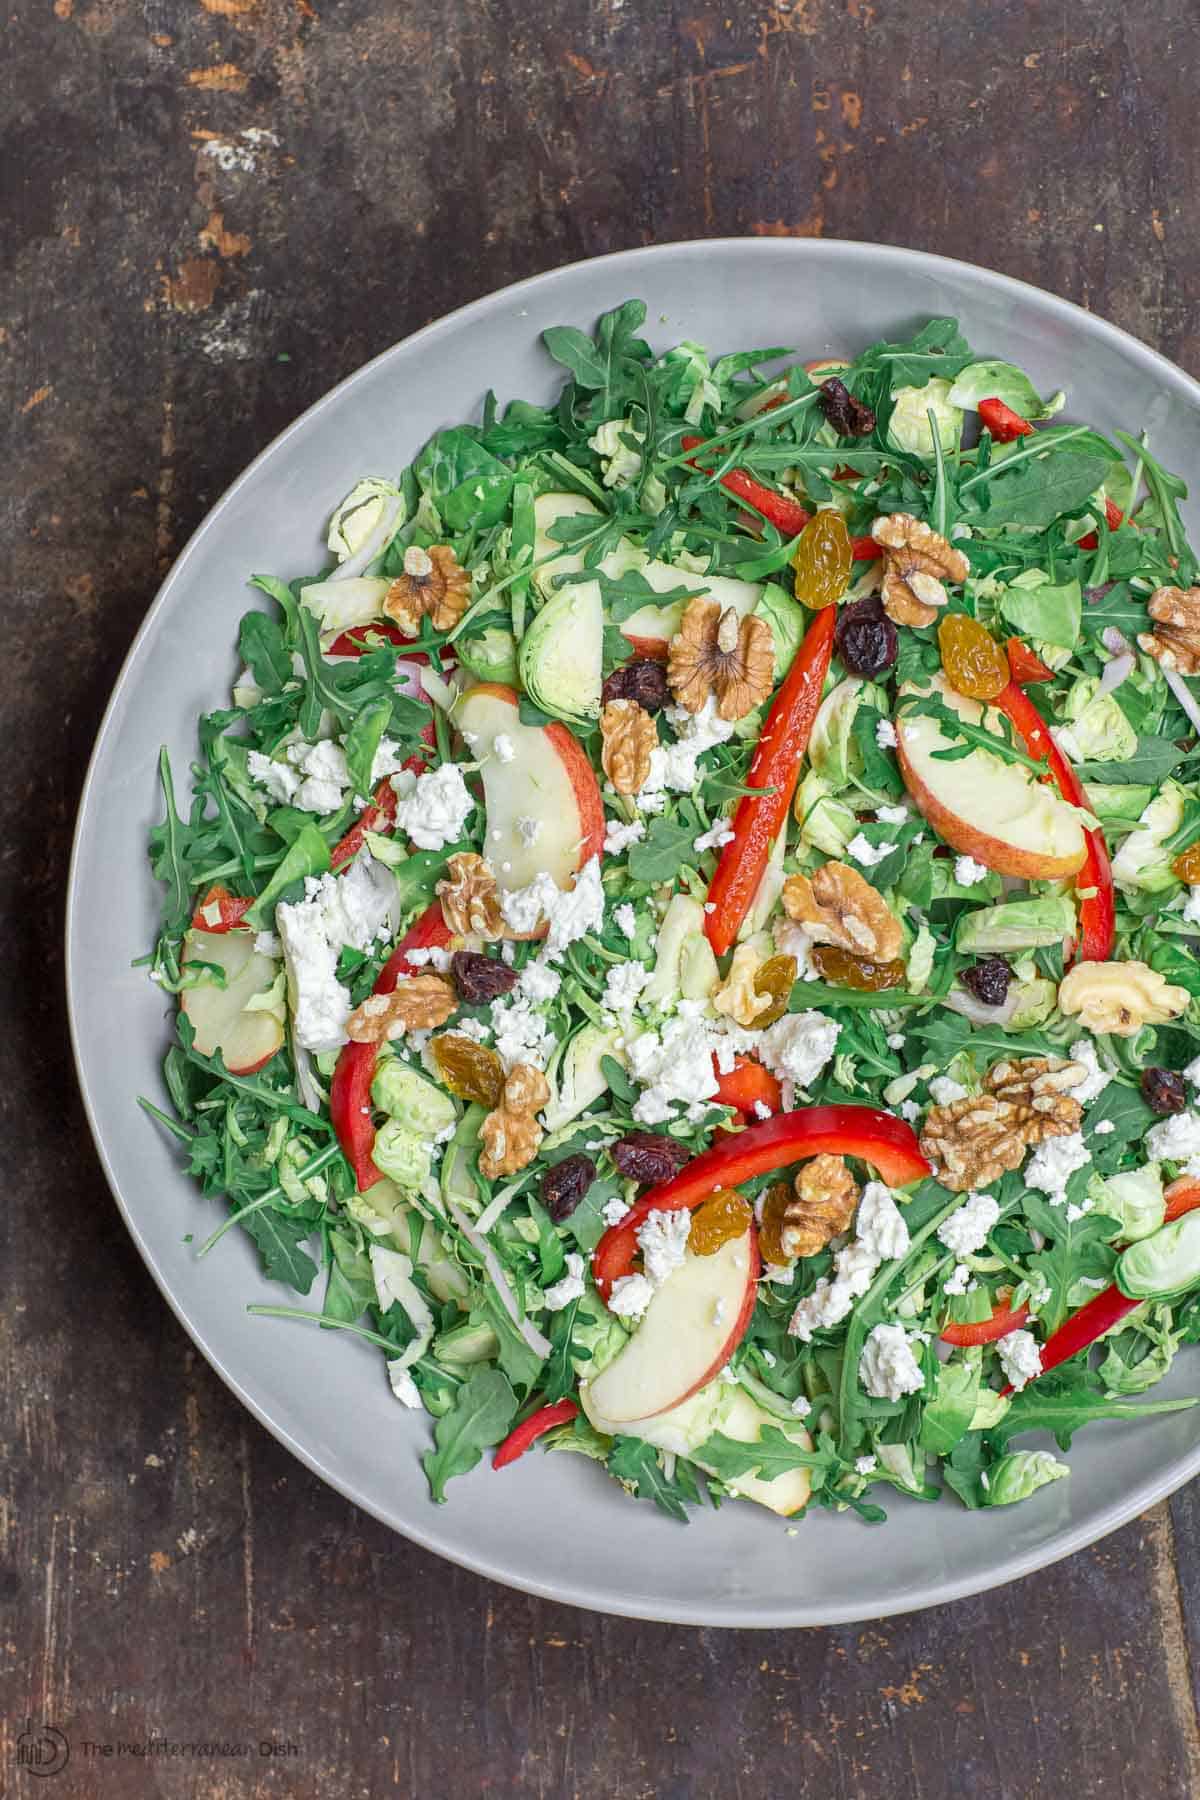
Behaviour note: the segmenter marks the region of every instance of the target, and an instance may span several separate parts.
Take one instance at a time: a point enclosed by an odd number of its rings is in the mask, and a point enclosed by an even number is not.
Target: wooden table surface
[[[723,8],[634,0],[10,0],[0,64],[0,491],[5,559],[3,972],[10,1024],[0,1044],[0,1106],[6,1127],[0,1370],[4,1399],[0,1522],[1,1792],[152,1796],[634,1796],[1133,1796],[1153,1800],[1200,1794],[1194,1658],[1200,1650],[1200,1499],[1189,1489],[1095,1548],[1008,1590],[881,1625],[790,1633],[725,1633],[627,1623],[521,1597],[413,1549],[318,1483],[243,1412],[176,1327],[124,1234],[93,1154],[74,1089],[60,987],[61,898],[79,781],[110,684],[161,575],[213,501],[252,455],[331,384],[426,320],[517,277],[616,247],[714,234],[854,236],[937,250],[1009,271],[1097,309],[1200,374],[1195,8],[1186,0],[1097,0],[1072,8],[1006,0],[942,7],[929,0],[740,0]],[[85,1747],[148,1736],[254,1745],[247,1758],[103,1760]],[[16,1767],[26,1717],[66,1733],[72,1760],[48,1783]]]

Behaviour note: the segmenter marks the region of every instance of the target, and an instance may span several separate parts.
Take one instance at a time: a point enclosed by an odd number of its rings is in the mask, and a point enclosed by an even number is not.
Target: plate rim
[[[209,508],[166,572],[123,658],[97,728],[76,808],[66,886],[63,974],[72,1059],[91,1138],[110,1192],[138,1253],[175,1318],[220,1379],[269,1433],[323,1482],[391,1530],[455,1565],[538,1598],[614,1616],[705,1628],[770,1630],[843,1625],[914,1612],[975,1596],[1037,1572],[1085,1549],[1160,1503],[1200,1471],[1200,1442],[1090,1520],[1057,1533],[1048,1544],[1010,1553],[982,1577],[947,1578],[896,1595],[868,1613],[857,1603],[808,1608],[793,1601],[775,1608],[732,1602],[719,1608],[655,1603],[626,1592],[610,1596],[583,1581],[547,1583],[504,1567],[494,1557],[448,1544],[436,1527],[440,1509],[430,1504],[428,1521],[399,1520],[292,1434],[227,1365],[219,1347],[190,1316],[148,1244],[118,1183],[85,1071],[83,1041],[77,1012],[74,943],[81,902],[79,882],[97,769],[141,653],[178,584],[237,495],[264,463],[357,385],[366,384],[387,361],[536,287],[541,294],[584,267],[632,269],[691,250],[730,251],[749,258],[803,259],[817,251],[851,266],[862,257],[984,280],[995,290],[1029,297],[1066,320],[1085,320],[1089,333],[1104,336],[1124,355],[1184,386],[1200,421],[1200,382],[1160,352],[1103,316],[1025,280],[980,264],[923,250],[851,239],[718,236],[680,239],[575,259],[482,294],[398,339],[330,387],[257,452]]]

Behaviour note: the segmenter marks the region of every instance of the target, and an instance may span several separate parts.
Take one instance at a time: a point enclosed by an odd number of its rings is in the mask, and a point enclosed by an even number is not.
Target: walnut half
[[[1134,1036],[1142,1026],[1163,1023],[1181,1015],[1189,1006],[1190,996],[1186,988],[1168,983],[1163,975],[1139,960],[1111,962],[1077,962],[1059,984],[1058,1007],[1065,1015],[1077,1015],[1091,1033],[1108,1033],[1128,1037]]]
[[[710,695],[716,696],[718,715],[727,722],[742,718],[769,697],[774,678],[774,645],[769,625],[753,614],[740,619],[734,608],[723,609],[715,602],[699,596],[690,602],[682,618],[679,633],[670,642],[667,679],[678,704],[691,714],[699,713]]]
[[[1156,589],[1148,601],[1148,613],[1156,628],[1151,632],[1139,634],[1137,640],[1141,649],[1168,669],[1190,676],[1200,672],[1200,586],[1184,590],[1173,586],[1163,586]]]
[[[464,852],[452,856],[447,865],[447,877],[438,882],[435,890],[440,901],[444,920],[452,933],[462,936],[474,935],[488,942],[495,942],[505,934],[496,877],[489,864],[475,852]]]
[[[1054,1112],[1057,1102],[1086,1080],[1088,1072],[1084,1064],[1071,1060],[1046,1056],[1031,1056],[1011,1061],[1006,1059],[992,1066],[983,1081],[985,1091],[1005,1100],[1024,1104],[1039,1112]],[[1082,1110],[1077,1101],[1069,1100],[1069,1108],[1074,1109],[1075,1123],[1071,1129],[1077,1129],[1082,1117]],[[1059,1116],[1071,1117],[1070,1110],[1064,1110]]]
[[[786,915],[800,925],[812,942],[836,945],[866,960],[889,963],[899,957],[902,944],[901,925],[877,890],[857,871],[842,862],[830,860],[810,877],[799,874],[787,877],[781,898]]]
[[[616,697],[604,706],[600,721],[602,737],[602,767],[616,792],[622,795],[637,794],[650,774],[652,752],[658,745],[657,727],[653,718],[636,700]]]
[[[419,632],[421,618],[428,615],[435,631],[448,631],[457,623],[466,609],[470,596],[470,575],[458,562],[449,545],[435,545],[426,550],[411,544],[404,552],[403,573],[393,581],[384,598],[383,611],[407,634],[414,636]]]
[[[452,983],[440,974],[423,972],[415,975],[401,976],[392,993],[371,995],[351,1014],[347,1024],[347,1034],[351,1041],[376,1044],[399,1037],[407,1031],[430,1029],[444,1023],[458,1007],[458,999]]]
[[[930,1108],[920,1138],[920,1149],[933,1167],[935,1178],[952,1193],[987,1188],[1004,1173],[1019,1167],[1028,1149],[1048,1138],[1069,1135],[1079,1127],[1079,1104],[1060,1094],[1047,1111],[985,1093]]]
[[[860,1195],[859,1187],[843,1158],[833,1154],[822,1154],[805,1163],[795,1178],[795,1196],[787,1203],[780,1225],[780,1243],[786,1256],[792,1258],[816,1255],[835,1237],[848,1230]]]
[[[479,1161],[480,1172],[490,1181],[517,1172],[528,1165],[536,1155],[544,1134],[535,1114],[550,1100],[550,1089],[543,1072],[531,1064],[517,1063],[505,1079],[499,1105],[485,1117],[480,1128],[483,1145]]]
[[[920,627],[930,624],[940,608],[948,602],[945,581],[962,583],[971,569],[966,556],[924,522],[907,513],[896,513],[875,519],[870,535],[886,550],[881,592],[885,611],[895,623]]]

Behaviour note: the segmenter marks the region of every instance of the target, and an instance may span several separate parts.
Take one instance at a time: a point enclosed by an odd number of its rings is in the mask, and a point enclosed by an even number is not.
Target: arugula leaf
[[[343,1231],[332,1229],[327,1233],[330,1257],[323,1316],[343,1322],[354,1322],[376,1299],[375,1285],[368,1257],[355,1238]]]
[[[1022,1204],[1027,1222],[1052,1242],[1028,1259],[1030,1269],[1044,1277],[1050,1289],[1050,1301],[1041,1307],[1039,1316],[1048,1335],[1060,1327],[1070,1310],[1069,1297],[1072,1286],[1082,1278],[1105,1283],[1111,1276],[1117,1253],[1107,1241],[1118,1231],[1118,1222],[1096,1210],[1072,1221],[1068,1217],[1068,1205],[1052,1205],[1043,1195],[1029,1190]],[[1081,1188],[1086,1188],[1088,1171],[1084,1168],[1071,1179]]]
[[[863,704],[855,713],[851,729],[851,740],[856,747],[862,763],[861,784],[873,793],[883,793],[896,800],[904,794],[904,783],[895,759],[880,747],[877,738],[877,728],[885,716],[874,707]]]
[[[998,470],[989,480],[986,522],[989,528],[1004,524],[1018,524],[1046,528],[1064,514],[1080,508],[1103,481],[1109,465],[1107,458],[1051,448],[1045,452],[1027,457],[1009,468],[1008,461],[992,466]],[[960,501],[965,511],[982,511],[977,489],[968,480],[960,490]]]
[[[238,641],[239,654],[250,669],[259,688],[267,695],[278,695],[292,678],[291,656],[286,646],[283,633],[277,621],[260,612],[249,612],[240,621]]]
[[[623,1066],[611,1056],[603,1056],[600,1060],[600,1071],[607,1081],[610,1089],[616,1098],[630,1105],[637,1099],[637,1090],[629,1078]]]
[[[272,1208],[263,1208],[245,1215],[239,1223],[259,1247],[265,1271],[269,1278],[284,1282],[302,1294],[309,1292],[318,1272],[316,1263],[302,1246],[313,1233],[312,1221],[299,1220]]]
[[[664,814],[652,819],[645,838],[630,848],[628,855],[628,870],[636,881],[653,884],[675,878],[684,864],[694,865],[696,859],[693,847],[697,826],[677,822]]]
[[[574,327],[550,327],[542,333],[543,341],[552,357],[568,369],[579,386],[598,393],[604,417],[616,413],[618,399],[628,386],[629,367],[651,359],[650,347],[635,335],[647,316],[645,304],[639,300],[630,300],[600,318],[594,341]]]
[[[1137,749],[1129,759],[1121,762],[1083,762],[1075,766],[1082,781],[1106,784],[1157,784],[1186,759],[1187,753],[1168,738],[1150,735],[1139,739]]]
[[[924,387],[933,376],[955,377],[971,360],[970,349],[954,318],[932,318],[909,343],[881,343],[871,348],[855,366],[885,365],[892,388],[909,386]]]
[[[669,1481],[659,1463],[657,1452],[644,1441],[631,1437],[617,1436],[606,1464],[609,1472],[623,1484],[634,1489],[638,1498],[650,1500],[669,1516],[684,1524],[688,1524],[687,1504],[698,1498],[694,1481],[690,1483],[690,1490],[679,1477],[687,1465],[681,1459],[676,1465],[675,1477]]]
[[[392,701],[381,699],[365,707],[353,719],[344,737],[344,746],[347,765],[355,793],[365,797],[372,793],[372,770],[376,754],[392,716]]]
[[[454,533],[497,524],[505,518],[514,480],[513,472],[486,449],[469,428],[456,428],[438,433],[429,441],[413,466],[418,482],[433,501],[444,523]]]
[[[825,1478],[840,1462],[829,1439],[825,1449],[808,1450],[787,1435],[781,1427],[763,1424],[758,1440],[753,1443],[732,1439],[719,1431],[712,1434],[697,1452],[698,1458],[721,1480],[730,1481],[751,1471],[765,1482],[797,1468],[820,1470]]]
[[[977,1510],[986,1504],[986,1493],[982,1479],[989,1461],[982,1434],[977,1431],[968,1433],[960,1439],[943,1463],[943,1481],[970,1510]]]
[[[498,1443],[507,1435],[517,1409],[516,1397],[508,1380],[498,1368],[484,1367],[475,1370],[458,1391],[451,1410],[435,1422],[435,1448],[425,1453],[421,1460],[429,1480],[432,1499],[440,1504],[446,1500],[446,1486],[449,1480],[468,1472],[479,1463],[484,1449]]]
[[[615,624],[620,624],[647,606],[667,606],[705,595],[709,592],[699,579],[691,585],[684,584],[666,591],[656,590],[639,570],[633,569],[617,577],[610,577],[602,571],[594,572],[586,569],[560,578],[555,586],[595,579],[598,583],[606,617]]]
[[[149,837],[151,865],[154,875],[167,885],[168,891],[163,904],[165,930],[171,934],[182,930],[190,916],[191,877],[188,866],[187,843],[188,832],[177,812],[169,756],[164,745],[159,755],[159,778],[165,804],[165,816],[162,825],[152,828]]]
[[[273,918],[276,904],[288,889],[306,877],[324,874],[330,867],[330,849],[316,825],[309,823],[302,827],[279,863],[271,878],[245,916],[245,923],[257,929],[268,928]]]
[[[1077,1370],[1043,1376],[1013,1396],[1008,1412],[988,1434],[989,1442],[1002,1449],[1012,1438],[1029,1431],[1042,1430],[1052,1433],[1061,1450],[1069,1450],[1074,1433],[1092,1420],[1134,1418],[1185,1410],[1200,1404],[1195,1398],[1155,1402],[1128,1403],[1106,1398],[1094,1373],[1082,1367]]]

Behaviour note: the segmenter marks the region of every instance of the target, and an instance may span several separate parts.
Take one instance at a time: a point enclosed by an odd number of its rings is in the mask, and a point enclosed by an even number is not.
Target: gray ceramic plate
[[[541,1595],[622,1614],[705,1625],[772,1626],[842,1622],[944,1602],[1023,1575],[1083,1546],[1147,1508],[1200,1469],[1200,1421],[1190,1413],[1085,1431],[1071,1454],[1072,1475],[1017,1508],[971,1515],[951,1501],[933,1507],[896,1500],[882,1529],[817,1513],[793,1534],[760,1509],[732,1504],[683,1528],[623,1495],[584,1458],[532,1455],[500,1477],[484,1464],[435,1509],[418,1462],[428,1423],[396,1406],[374,1349],[297,1324],[247,1317],[246,1303],[282,1297],[259,1273],[250,1242],[231,1232],[208,1261],[197,1263],[184,1234],[205,1235],[219,1217],[181,1172],[171,1141],[136,1110],[135,1095],[158,1095],[167,1024],[162,1000],[129,962],[151,943],[159,896],[145,863],[146,832],[158,815],[155,762],[163,742],[182,771],[194,749],[195,717],[227,694],[250,571],[296,576],[321,564],[320,532],[331,508],[362,473],[396,473],[433,429],[475,415],[486,390],[546,400],[558,381],[538,334],[560,321],[590,328],[597,314],[636,294],[647,299],[652,337],[662,348],[686,336],[718,349],[787,342],[812,357],[899,335],[930,314],[957,314],[974,346],[1021,363],[1044,393],[1066,387],[1070,413],[1105,428],[1146,426],[1167,466],[1193,473],[1200,465],[1200,387],[1152,351],[1076,307],[983,269],[898,249],[822,241],[711,241],[634,251],[559,270],[475,303],[390,350],[333,391],[264,452],[222,499],[181,555],[147,617],[118,682],[96,745],[79,816],[68,911],[68,988],[80,1079],[101,1158],[130,1230],[167,1300],[209,1361],[258,1418],[327,1482],[412,1539],[470,1568]],[[1193,1352],[1180,1358],[1165,1393],[1194,1391],[1200,1366]]]

